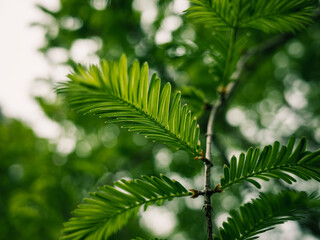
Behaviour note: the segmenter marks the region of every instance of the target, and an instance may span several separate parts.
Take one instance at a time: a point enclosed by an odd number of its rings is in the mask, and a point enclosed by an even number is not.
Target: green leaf
[[[161,174],[160,178],[143,176],[142,179],[130,180],[123,180],[116,182],[114,187],[108,186],[101,187],[98,192],[91,193],[91,197],[84,200],[85,204],[80,204],[77,209],[73,212],[73,216],[69,221],[64,224],[62,240],[80,239],[87,240],[105,240],[124,226],[132,218],[136,216],[139,209],[144,205],[146,209],[150,204],[159,204],[166,200],[188,196],[192,195],[181,184]]]
[[[176,148],[185,150],[193,155],[200,155],[200,148],[198,123],[194,120],[191,123],[191,114],[187,106],[181,108],[180,91],[175,96],[170,105],[171,87],[168,82],[160,91],[161,86],[160,79],[154,74],[148,87],[148,65],[144,63],[140,70],[138,61],[135,61],[128,74],[127,60],[124,54],[118,63],[105,60],[101,62],[100,69],[96,66],[91,66],[88,71],[82,66],[78,66],[75,72],[69,75],[70,81],[61,84],[57,90],[57,92],[64,95],[66,100],[74,109],[83,113],[93,113],[105,119],[107,123],[120,123],[123,127],[127,128],[131,131],[140,133],[152,140],[170,145]]]
[[[221,189],[225,189],[234,184],[246,181],[251,183],[260,189],[260,185],[255,179],[261,179],[267,182],[270,178],[281,179],[289,184],[296,181],[291,175],[298,177],[304,180],[313,179],[320,182],[320,150],[313,153],[306,151],[306,139],[302,138],[296,147],[294,148],[295,139],[292,137],[289,141],[287,146],[283,146],[279,152],[280,145],[279,142],[275,142],[273,146],[270,145],[265,147],[261,153],[257,147],[254,151],[251,147],[248,151],[247,154],[241,153],[238,162],[235,157],[232,157],[230,167],[224,167],[224,177],[220,180]]]
[[[312,23],[312,12],[315,8],[318,0],[241,0],[235,0],[231,1],[221,0],[189,0],[195,4],[186,10],[188,17],[195,22],[202,23],[207,27],[217,30],[225,30],[247,28],[251,28],[269,33],[280,32],[295,32],[304,29],[308,24]]]
[[[159,113],[160,119],[159,119],[166,128],[168,127],[169,113],[170,101],[171,91],[171,87],[170,83],[166,83],[163,88],[160,98],[160,106]],[[186,113],[182,113],[184,117],[185,115],[186,117]]]
[[[254,1],[248,0],[243,2],[245,3],[242,7],[243,10],[240,17],[239,24],[239,28],[252,28],[263,31],[267,33],[282,32],[295,32],[304,29],[308,24],[312,23],[312,18],[311,20],[312,12],[317,4],[317,0],[264,0]]]
[[[221,0],[208,1],[206,0],[189,0],[195,4],[186,10],[187,16],[195,22],[205,24],[206,27],[213,28],[220,30],[225,30],[231,28],[233,25],[234,15],[232,9],[232,5],[229,1]]]
[[[245,204],[238,209],[240,210],[231,210],[227,219],[227,221],[222,224],[223,227],[219,229],[219,235],[214,238],[216,240],[256,239],[258,234],[262,233],[268,230],[273,229],[275,225],[283,223],[290,220],[298,220],[302,218],[305,213],[313,208],[318,208],[320,205],[319,199],[313,194],[309,195],[305,192],[287,191],[283,191],[278,194],[266,193],[268,194],[260,194],[259,198],[255,199],[250,202]]]

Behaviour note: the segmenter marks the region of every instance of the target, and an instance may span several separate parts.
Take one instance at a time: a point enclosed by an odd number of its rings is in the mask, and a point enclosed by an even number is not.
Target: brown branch
[[[208,240],[213,240],[212,233],[213,235],[212,216],[211,195],[213,195],[209,193],[211,187],[210,176],[210,171],[212,166],[211,157],[211,149],[213,130],[213,126],[215,115],[217,109],[216,104],[211,110],[208,122],[206,138],[206,152],[205,157],[206,161],[204,161],[205,167],[205,173],[204,194],[204,206],[206,219],[207,227],[207,232]]]
[[[212,143],[213,129],[217,111],[224,102],[225,98],[228,94],[228,92],[227,88],[220,91],[219,90],[220,96],[220,97],[211,110],[208,122],[206,137],[206,153],[202,160],[204,162],[205,168],[205,177],[204,190],[197,193],[204,196],[204,207],[207,225],[207,230],[208,240],[212,240],[213,239],[212,234],[213,234],[212,227],[213,229],[212,222],[212,214],[211,195],[213,194],[213,190],[211,188],[210,176],[210,172],[211,168],[213,165],[211,161],[211,151]]]
[[[203,190],[190,189],[188,190],[192,192],[191,198],[197,198],[199,196],[203,196],[207,194],[211,196],[212,195],[216,193],[221,193],[224,191],[220,188],[220,184],[218,184],[214,189],[210,189],[206,192]]]

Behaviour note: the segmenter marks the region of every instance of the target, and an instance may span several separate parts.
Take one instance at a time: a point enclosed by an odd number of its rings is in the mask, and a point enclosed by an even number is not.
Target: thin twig
[[[209,192],[211,188],[210,175],[210,170],[212,166],[211,159],[211,149],[213,130],[213,125],[215,113],[217,108],[214,106],[211,110],[209,119],[208,123],[206,139],[206,150],[205,159],[208,161],[204,161],[205,167],[205,173],[204,194],[204,206],[206,219],[208,240],[212,240],[213,239],[212,234],[213,236],[212,216],[211,195]]]
[[[213,166],[211,160],[212,137],[213,135],[213,127],[216,113],[222,103],[223,103],[224,99],[224,92],[220,93],[220,97],[219,99],[212,108],[210,114],[208,122],[206,137],[206,152],[204,160],[203,159],[205,166],[205,177],[204,190],[199,192],[199,195],[204,195],[204,207],[207,225],[207,230],[208,240],[212,240],[213,231],[211,230],[213,229],[212,222],[212,213],[211,196],[213,193],[212,188],[211,190],[210,173],[211,167]]]

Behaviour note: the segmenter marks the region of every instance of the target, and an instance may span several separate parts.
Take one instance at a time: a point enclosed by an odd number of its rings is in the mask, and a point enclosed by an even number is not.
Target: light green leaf
[[[171,92],[171,87],[170,83],[166,83],[163,88],[160,98],[160,106],[159,113],[160,119],[159,119],[166,128],[168,127],[169,113],[170,102]],[[181,125],[183,125],[182,122]],[[183,113],[183,110],[182,111]]]
[[[144,205],[145,209],[152,204],[160,204],[165,200],[170,200],[174,198],[189,196],[192,195],[181,184],[162,175],[160,178],[143,176],[141,181],[139,178],[133,181],[124,180],[114,183],[115,187],[107,186],[99,188],[99,191],[92,193],[90,198],[85,199],[85,203],[79,205],[77,209],[73,212],[73,216],[69,221],[64,224],[62,240],[72,240],[76,239],[89,240],[106,240],[113,234],[119,230],[132,218],[136,216],[139,209]]]
[[[227,188],[234,184],[246,181],[251,183],[260,189],[260,184],[252,178],[261,179],[267,181],[271,178],[281,179],[289,184],[296,181],[290,174],[292,174],[305,180],[313,179],[320,182],[320,150],[313,153],[305,151],[306,147],[306,139],[302,138],[296,147],[294,148],[295,139],[291,137],[287,146],[283,146],[279,152],[280,142],[275,142],[273,146],[270,145],[265,147],[261,153],[257,147],[254,151],[251,147],[247,153],[246,158],[243,152],[242,154],[241,152],[238,163],[234,156],[231,160],[230,169],[225,166],[224,169],[224,176],[221,180],[221,189]]]
[[[93,113],[105,119],[107,123],[119,123],[124,127],[132,131],[146,135],[146,137],[152,140],[170,145],[176,148],[185,150],[193,155],[200,155],[200,145],[199,138],[200,130],[195,128],[198,126],[195,120],[191,122],[191,114],[187,107],[181,107],[180,92],[175,95],[172,103],[170,105],[171,87],[168,82],[160,91],[161,86],[160,79],[154,74],[148,87],[148,66],[145,62],[139,70],[139,63],[135,61],[128,75],[127,60],[124,54],[118,63],[114,62],[102,61],[100,67],[92,66],[87,71],[83,66],[79,66],[74,73],[69,75],[70,81],[61,84],[57,92],[64,95],[66,100],[74,109],[83,113]]]
[[[229,1],[221,0],[207,1],[209,0],[191,0],[189,1],[195,4],[186,10],[186,11],[189,18],[198,23],[203,23],[207,27],[214,28],[220,30],[225,30],[231,28],[233,25],[234,15],[232,9],[232,5]]]

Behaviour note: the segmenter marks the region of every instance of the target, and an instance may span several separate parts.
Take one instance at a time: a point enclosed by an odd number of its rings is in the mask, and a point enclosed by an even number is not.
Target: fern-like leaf
[[[185,150],[194,155],[199,155],[200,151],[200,143],[199,138],[200,130],[196,118],[192,118],[191,111],[189,111],[187,105],[181,106],[181,92],[176,93],[170,105],[171,90],[171,86],[168,82],[160,91],[160,80],[155,73],[151,79],[150,84],[148,84],[148,66],[146,62],[141,68],[139,62],[135,61],[128,75],[127,62],[127,58],[123,55],[118,63],[113,62],[109,62],[105,60],[101,62],[101,66],[92,66],[87,70],[81,66],[77,68],[75,73],[68,75],[71,81],[64,83],[58,88],[57,92],[63,94],[70,105],[75,109],[84,113],[94,113],[107,120],[107,123],[119,123],[130,131],[137,132],[152,140],[163,143]]]
[[[241,153],[238,162],[235,156],[232,157],[230,167],[224,165],[224,177],[220,180],[221,189],[224,189],[234,184],[246,181],[251,183],[260,189],[260,184],[252,178],[261,179],[267,181],[271,178],[281,179],[290,184],[296,181],[290,174],[294,175],[303,179],[304,180],[315,179],[316,181],[320,181],[320,150],[312,153],[304,150],[306,149],[306,139],[302,138],[294,150],[295,139],[291,136],[287,146],[283,146],[279,151],[280,145],[277,141],[271,147],[271,145],[264,147],[261,153],[259,148],[254,149],[250,148],[247,152],[247,154]]]
[[[214,75],[217,81],[222,81],[224,76],[229,80],[231,76],[234,71],[235,71],[236,67],[238,61],[242,55],[245,49],[253,45],[253,39],[246,35],[238,35],[237,39],[234,39],[234,47],[232,53],[232,57],[228,56],[228,51],[230,46],[229,39],[229,34],[225,34],[220,32],[215,32],[210,42],[210,50],[209,55],[212,60],[210,72]],[[228,63],[229,67],[227,68]]]
[[[161,205],[166,200],[171,200],[175,198],[192,195],[179,182],[172,180],[161,174],[161,178],[142,176],[142,179],[130,180],[123,180],[114,183],[115,187],[107,186],[101,187],[98,192],[92,193],[90,198],[84,199],[85,203],[80,205],[73,213],[74,217],[64,224],[63,235],[60,240],[106,240],[111,235],[119,230],[127,223],[129,219],[137,215],[139,208],[144,205],[146,210],[149,205],[154,204]]]
[[[188,17],[197,23],[203,23],[206,27],[211,28],[218,30],[226,30],[232,28],[233,26],[234,15],[232,9],[232,3],[229,2],[231,1],[219,0],[210,1],[206,0],[190,0],[194,5],[190,7],[190,8],[186,10]]]
[[[315,194],[308,195],[306,192],[287,191],[283,191],[278,194],[260,194],[259,198],[253,200],[249,203],[247,203],[240,207],[238,211],[234,210],[230,210],[230,217],[228,217],[227,221],[222,224],[223,227],[219,229],[219,235],[213,239],[217,240],[250,240],[258,238],[257,235],[266,231],[273,229],[277,225],[290,220],[297,220],[302,219],[307,210],[311,210],[313,208],[318,208],[320,205],[319,197],[318,199]]]
[[[314,10],[318,0],[258,0],[260,1],[252,0],[246,0],[243,7],[242,16],[240,17],[239,26],[240,28],[244,28],[248,27],[263,31],[268,33],[273,32],[295,32],[304,29],[306,25],[312,23],[312,19],[310,18],[312,15],[312,11]]]
[[[196,22],[202,23],[207,27],[217,30],[227,30],[233,28],[251,28],[263,31],[268,33],[273,32],[294,32],[302,29],[313,21],[310,17],[311,17],[318,0],[236,0],[230,1],[224,0],[190,0],[195,5],[186,10],[189,17]]]

